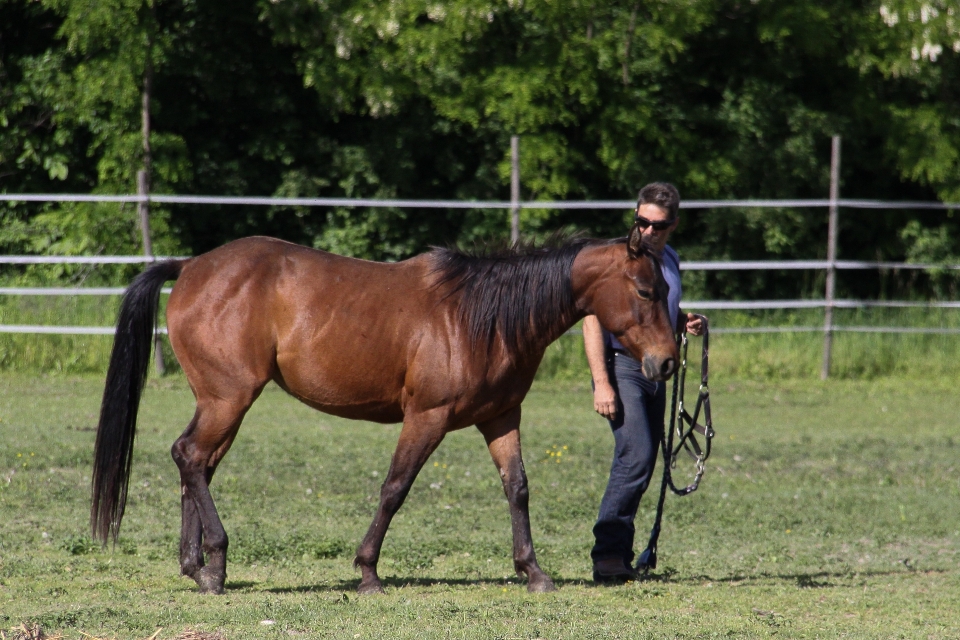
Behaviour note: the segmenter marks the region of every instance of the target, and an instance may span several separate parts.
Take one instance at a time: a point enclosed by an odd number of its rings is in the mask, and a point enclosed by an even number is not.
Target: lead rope
[[[680,337],[678,345],[681,357],[681,365],[674,378],[670,421],[665,438],[660,439],[664,462],[664,468],[655,520],[647,547],[638,560],[636,568],[645,574],[657,567],[657,549],[667,488],[677,495],[684,496],[696,491],[705,471],[705,463],[711,452],[711,443],[715,434],[712,425],[708,379],[709,334],[707,317],[697,314],[701,320],[703,329],[703,341],[701,367],[701,382],[695,407],[692,416],[686,409],[684,402],[684,391],[687,360],[688,337],[685,327]],[[684,488],[677,488],[673,481],[671,469],[675,468],[677,454],[684,449],[694,460],[696,473],[692,483]],[[674,447],[674,431],[680,442]],[[697,423],[702,411],[704,425]],[[703,445],[698,441],[696,433],[703,437]]]

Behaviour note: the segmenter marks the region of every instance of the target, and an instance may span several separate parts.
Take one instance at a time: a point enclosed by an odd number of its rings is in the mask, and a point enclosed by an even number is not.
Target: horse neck
[[[572,265],[570,277],[576,313],[576,321],[593,312],[597,286],[605,279],[621,268],[618,256],[624,252],[624,245],[597,244],[587,246],[581,251]]]
[[[545,320],[536,329],[537,350],[541,353],[553,342],[563,335],[575,324],[588,315],[593,305],[595,284],[617,269],[618,258],[624,251],[624,244],[612,244],[602,241],[590,241],[582,247],[571,265],[568,282],[572,292],[569,303],[565,305],[558,304],[535,315]]]
[[[583,318],[586,314],[579,310],[578,306],[575,304],[569,308],[559,309],[553,309],[556,313],[552,322],[537,327],[536,336],[536,350],[542,355],[548,346],[563,335],[575,324]]]
[[[533,340],[535,347],[533,351],[541,356],[547,347],[563,335],[575,324],[586,315],[582,310],[576,295],[564,295],[558,290],[555,295],[543,298],[539,302],[539,308],[532,309],[535,322],[535,329],[533,335]],[[573,279],[573,266],[579,258],[575,258],[571,267],[571,272],[564,285],[571,288]]]
[[[549,301],[541,301],[540,308],[535,310],[534,317],[539,318],[529,344],[531,348],[523,349],[524,353],[515,354],[519,362],[531,362],[535,360],[534,369],[538,366],[550,344],[556,341],[587,315],[581,299],[573,285],[575,278],[575,264],[580,259],[578,254],[570,268],[567,280],[567,285],[571,290],[572,295],[565,296],[567,300],[565,304],[558,301],[559,296]],[[588,244],[581,252],[590,249]]]
[[[583,249],[583,244],[570,244],[556,249],[528,254],[485,257],[474,257],[447,250],[436,250],[433,255],[435,282],[458,300],[458,314],[468,330],[469,340],[477,346],[486,345],[493,347],[496,342],[513,361],[539,359],[548,345],[555,340],[580,318],[572,295],[570,273],[578,253]]]

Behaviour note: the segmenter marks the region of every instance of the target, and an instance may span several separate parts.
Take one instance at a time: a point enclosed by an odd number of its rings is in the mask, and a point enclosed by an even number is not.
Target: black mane
[[[588,245],[622,241],[591,240],[582,238],[552,238],[545,246],[525,245],[510,247],[480,247],[471,252],[449,248],[435,248],[431,253],[434,274],[438,276],[437,286],[450,285],[447,297],[460,293],[459,316],[466,326],[472,343],[489,349],[498,333],[502,337],[508,352],[514,355],[524,353],[527,345],[538,344],[559,325],[567,325],[573,322],[576,313],[570,276],[573,263],[580,251]]]

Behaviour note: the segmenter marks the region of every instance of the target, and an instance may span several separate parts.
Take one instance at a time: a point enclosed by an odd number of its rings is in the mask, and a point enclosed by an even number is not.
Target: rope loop
[[[708,378],[709,338],[708,319],[704,316],[695,314],[701,321],[703,329],[703,343],[701,361],[701,381],[693,413],[688,412],[684,401],[687,364],[688,336],[685,328],[679,338],[678,347],[680,351],[681,365],[674,379],[673,394],[669,432],[662,442],[665,465],[664,479],[672,491],[678,495],[687,495],[696,491],[705,471],[705,462],[709,458],[712,448],[712,440],[715,434],[712,423]],[[686,487],[678,488],[673,481],[671,470],[676,468],[677,456],[681,451],[685,451],[693,459],[696,471],[693,482]],[[674,435],[678,440],[677,445],[673,444]],[[698,422],[702,415],[703,425]]]

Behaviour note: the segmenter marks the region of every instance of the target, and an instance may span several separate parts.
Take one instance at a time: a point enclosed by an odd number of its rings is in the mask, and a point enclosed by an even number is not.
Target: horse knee
[[[410,485],[402,481],[387,479],[381,487],[381,504],[384,510],[392,516],[397,512],[402,505],[409,491]]]
[[[524,504],[528,503],[529,497],[529,491],[527,479],[525,474],[512,474],[502,479],[504,491],[509,501],[515,504]]]
[[[171,447],[171,456],[182,473],[190,470],[191,464],[191,459],[187,451],[187,444],[184,438],[180,437],[175,441]]]
[[[208,469],[210,461],[210,457],[197,450],[186,437],[180,436],[171,447],[171,456],[177,465],[182,477],[192,476],[195,474],[211,475]]]

